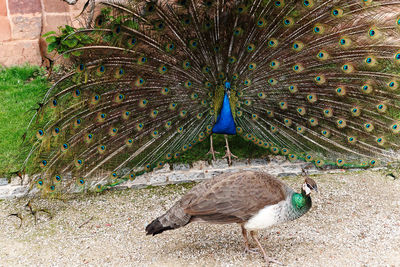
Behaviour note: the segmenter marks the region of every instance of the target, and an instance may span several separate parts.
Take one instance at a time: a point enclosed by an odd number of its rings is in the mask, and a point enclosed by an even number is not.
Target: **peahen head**
[[[304,182],[302,186],[302,193],[303,191],[306,196],[309,196],[314,189],[317,193],[318,191],[318,190],[316,182],[312,179],[308,177],[307,177]]]

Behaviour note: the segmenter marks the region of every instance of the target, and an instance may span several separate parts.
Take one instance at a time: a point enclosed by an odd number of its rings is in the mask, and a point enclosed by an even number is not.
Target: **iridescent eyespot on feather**
[[[78,169],[82,167],[83,163],[83,161],[84,160],[79,159],[75,160],[75,165]]]
[[[144,85],[145,84],[145,80],[143,79],[144,78],[138,77],[135,82],[135,86],[140,87]]]
[[[312,0],[303,0],[302,3],[305,8],[312,8],[314,5],[314,1]]]
[[[178,133],[182,133],[183,131],[183,127],[179,127],[177,130]]]
[[[344,12],[341,8],[334,8],[333,10],[332,8],[331,14],[333,17],[338,18],[342,17]]]
[[[375,167],[378,163],[378,161],[376,160],[370,160],[369,165],[371,167]]]
[[[129,119],[129,118],[131,114],[131,112],[129,111],[122,111],[122,118],[125,120]]]
[[[40,166],[43,168],[46,167],[48,163],[47,160],[43,160],[40,162]]]
[[[137,59],[137,63],[138,65],[142,65],[148,62],[148,58],[144,56],[142,56]]]
[[[147,103],[148,105],[148,100],[144,99],[140,99],[142,100],[139,100],[139,107],[143,108],[146,107]]]
[[[202,67],[202,73],[206,74],[209,73],[210,73],[211,69],[209,66],[206,66]]]
[[[199,96],[198,95],[197,93],[192,93],[191,96],[192,101],[193,100],[197,100]]]
[[[306,128],[305,127],[300,125],[301,126],[298,126],[297,125],[296,130],[299,134],[303,134],[306,130]]]
[[[206,32],[212,28],[213,26],[213,25],[210,21],[206,21],[203,25],[203,30]]]
[[[376,106],[378,112],[381,113],[385,113],[387,110],[387,105],[383,103],[381,103]]]
[[[258,20],[256,24],[257,24],[257,27],[262,28],[266,27],[267,26],[267,22],[265,18],[262,18],[258,19]]]
[[[102,27],[105,21],[105,17],[102,15],[100,15],[96,17],[95,22],[95,26],[98,27]]]
[[[118,79],[122,77],[123,76],[125,72],[124,73],[124,69],[120,68],[121,69],[117,69],[115,72],[115,73],[114,77]]]
[[[85,143],[89,144],[93,141],[94,137],[94,135],[90,133],[84,136],[86,137],[84,139]]]
[[[82,186],[81,187],[85,185],[86,182],[84,178],[82,177],[80,178],[78,178],[76,182],[78,186]]]
[[[125,97],[123,94],[117,94],[114,98],[114,102],[117,103],[122,103]]]
[[[257,94],[260,99],[265,99],[266,98],[266,94],[263,92],[261,92]]]
[[[282,148],[281,151],[282,154],[286,156],[287,155],[290,153],[289,149],[285,148]]]
[[[293,154],[289,154],[288,157],[290,161],[294,161],[297,160],[297,155]]]
[[[168,69],[166,65],[161,65],[160,67],[159,65],[158,72],[161,74],[165,74],[168,70]]]
[[[356,107],[351,108],[350,111],[352,115],[352,116],[357,117],[359,117],[361,114],[361,110],[360,108],[356,106]]]
[[[277,127],[272,125],[270,128],[272,133],[277,133],[278,132],[278,128]]]
[[[391,90],[397,90],[399,87],[399,82],[395,80],[391,80],[393,81],[389,81],[387,84],[388,88]]]
[[[99,112],[97,115],[97,120],[99,123],[103,123],[105,121],[106,117],[107,117],[105,113]]]
[[[303,64],[296,63],[298,64],[295,64],[292,68],[295,73],[301,73],[304,69],[305,68],[301,65]]]
[[[273,86],[277,84],[279,82],[274,78],[269,78],[268,81],[269,84]]]
[[[172,154],[171,153],[167,153],[165,156],[165,159],[168,160],[172,159]]]
[[[114,127],[110,127],[109,130],[109,132],[108,132],[110,136],[116,136],[118,132],[118,129]]]
[[[165,87],[161,89],[161,94],[164,95],[168,95],[170,91],[171,90],[167,87]]]
[[[36,136],[38,139],[42,139],[44,137],[45,133],[42,129],[39,129],[36,134]]]
[[[394,55],[394,59],[396,63],[400,64],[400,51],[398,52]]]
[[[237,111],[236,113],[237,117],[241,117],[243,114],[243,112],[241,111]]]
[[[289,92],[293,94],[298,92],[298,87],[295,85],[290,85],[289,88]]]
[[[276,155],[279,154],[280,151],[278,147],[271,147],[270,151],[274,154]]]
[[[313,28],[313,33],[319,35],[320,35],[324,34],[325,30],[325,26],[324,26],[321,24],[317,23]]]
[[[380,36],[380,32],[376,27],[372,27],[368,30],[368,34],[369,38],[373,39],[374,40],[378,39]]]
[[[243,33],[243,29],[240,27],[235,27],[233,31],[233,35],[236,37],[238,37],[242,35]]]
[[[319,159],[314,161],[316,166],[319,167],[321,167],[326,163],[322,160]]]
[[[288,108],[288,105],[286,101],[282,101],[278,103],[280,109],[285,110]]]
[[[313,127],[318,126],[319,122],[317,118],[311,117],[309,120],[310,127],[311,125]]]
[[[189,44],[189,48],[191,49],[195,49],[199,47],[198,46],[199,43],[197,39],[192,39],[194,40],[190,40],[188,44]]]
[[[39,189],[43,188],[44,184],[44,182],[42,178],[38,178],[36,182],[38,188],[41,188]]]
[[[144,126],[143,123],[140,123],[136,124],[136,129],[137,131],[141,131],[142,130]]]
[[[244,86],[248,86],[247,87],[251,85],[251,80],[249,79],[247,79],[243,82]]]
[[[306,108],[302,106],[300,107],[298,107],[296,111],[298,111],[296,112],[302,116],[304,116],[306,113]]]
[[[347,123],[345,119],[338,119],[337,121],[336,119],[336,124],[339,129],[342,129],[346,127],[347,125]]]
[[[232,56],[230,57],[229,58],[229,63],[232,64],[237,62],[237,58],[233,56]]]
[[[248,44],[247,47],[247,52],[253,52],[255,49],[255,45],[253,44]]]
[[[384,145],[386,140],[385,139],[384,137],[377,137],[376,140],[375,140],[378,145],[383,146]]]
[[[267,46],[271,48],[275,48],[277,47],[279,43],[277,39],[273,38],[272,38],[270,39],[269,39],[267,43],[269,45]]]
[[[131,147],[132,146],[134,142],[132,138],[130,138],[126,140],[125,143],[127,147]]]
[[[113,32],[114,34],[118,34],[121,33],[122,30],[121,25],[117,24],[118,25],[114,25],[113,28]]]
[[[324,137],[329,138],[331,136],[331,132],[329,130],[325,129],[324,129],[320,131],[322,132],[321,133]]]
[[[127,41],[128,47],[131,48],[135,46],[136,46],[136,45],[138,42],[137,38],[134,36],[130,37]]]
[[[90,101],[90,103],[93,105],[97,105],[95,104],[99,103],[101,96],[97,94],[95,95],[93,95]]]
[[[369,133],[373,131],[374,129],[374,125],[370,122],[366,122],[364,125],[364,129]]]
[[[357,138],[353,136],[349,136],[347,139],[348,143],[351,144],[355,144],[357,142]]]
[[[341,37],[339,40],[339,45],[340,47],[345,49],[350,47],[352,43],[351,39],[347,37]]]
[[[155,22],[154,20],[153,25],[154,30],[159,31],[163,31],[165,29],[165,25],[164,21],[160,20],[156,21]]]
[[[253,120],[257,120],[258,119],[258,115],[256,114],[252,114],[252,116],[251,116]]]
[[[55,183],[57,183],[61,181],[62,179],[63,178],[59,175],[55,175],[53,180],[54,180]]]
[[[346,95],[346,88],[342,86],[341,86],[337,88],[336,87],[335,91],[337,95],[341,97]]]
[[[317,59],[323,61],[327,60],[328,58],[329,60],[329,54],[324,50],[320,50],[317,55]]]
[[[353,72],[355,68],[354,67],[351,63],[345,63],[347,64],[342,65],[341,69],[344,73],[348,74]]]
[[[257,65],[256,63],[250,63],[248,66],[248,70],[250,70],[251,71],[256,69]]]
[[[152,131],[151,136],[154,138],[158,137],[159,133],[158,131]]]
[[[55,127],[54,129],[53,127],[52,134],[54,137],[59,135],[61,131],[62,130],[58,127]]]
[[[250,100],[245,100],[244,103],[246,106],[250,106],[252,103],[252,101]]]
[[[243,133],[243,129],[241,127],[237,127],[236,130],[238,134],[242,134]]]
[[[239,14],[243,14],[247,13],[248,7],[246,5],[242,4],[238,6],[236,10],[237,13]]]
[[[225,79],[225,73],[223,72],[219,72],[218,75],[218,79],[223,80]]]
[[[79,118],[75,120],[74,123],[74,128],[77,128],[81,126],[82,122],[83,121]]]
[[[61,151],[64,152],[65,152],[69,149],[69,145],[66,143],[64,143],[61,147]]]
[[[286,117],[283,121],[285,125],[285,126],[290,127],[292,124],[292,120],[287,118]]]
[[[340,167],[344,166],[345,162],[343,159],[339,158],[336,160],[336,165]]]
[[[373,56],[367,56],[364,61],[368,67],[372,67],[376,65],[377,63],[377,61],[375,57]]]
[[[283,20],[283,25],[286,27],[290,27],[294,25],[294,19],[290,17],[285,17]]]
[[[373,86],[371,84],[367,83],[365,83],[365,84],[361,86],[361,92],[365,94],[371,94],[373,91]]]
[[[314,159],[313,155],[309,154],[308,154],[305,156],[305,160],[308,162],[312,162]]]
[[[205,84],[204,84],[207,89],[211,88],[212,84],[211,82],[207,81],[206,80]]]
[[[306,97],[306,98],[308,102],[313,104],[313,103],[317,102],[318,98],[316,94],[314,93],[310,93],[312,94],[308,94]]]
[[[323,115],[328,118],[332,117],[333,116],[333,112],[332,108],[327,108],[323,110]]]
[[[101,154],[103,154],[106,150],[106,146],[104,145],[99,145],[97,148],[98,152]]]
[[[184,86],[185,88],[190,89],[192,86],[193,85],[191,81],[186,81],[184,84]]]
[[[82,63],[81,63],[77,66],[76,71],[76,72],[80,73],[84,71],[86,68],[84,64]]]
[[[165,45],[165,50],[167,53],[171,53],[175,51],[176,48],[174,44],[173,43],[169,43]]]
[[[281,8],[285,6],[285,2],[283,0],[279,0],[274,2],[274,6],[278,8]]]
[[[398,122],[393,123],[390,127],[391,131],[395,134],[396,134],[400,133],[400,123]]]
[[[147,2],[143,8],[143,15],[146,16],[151,14],[155,12],[156,10],[156,4],[153,2]]]
[[[295,41],[292,46],[292,49],[297,52],[301,51],[304,47],[304,44],[300,41]]]
[[[172,103],[169,105],[169,109],[173,111],[174,110],[176,109],[177,105],[176,103]]]
[[[271,68],[275,70],[279,68],[280,64],[280,62],[276,60],[272,60],[269,65],[270,67]]]
[[[150,117],[154,119],[155,118],[156,118],[159,112],[158,110],[152,110],[150,113]]]
[[[326,79],[324,75],[319,75],[315,77],[314,80],[316,84],[317,82],[317,85],[321,85],[325,83],[326,81]]]
[[[191,61],[185,60],[182,64],[183,69],[186,70],[190,69],[191,67],[191,63],[189,62]]]
[[[80,96],[81,94],[81,90],[79,89],[75,89],[77,90],[73,91],[73,95],[72,93],[73,97],[75,97],[75,98]]]
[[[187,114],[187,111],[185,110],[181,110],[179,114],[181,118],[185,118]]]
[[[187,15],[186,15],[182,18],[181,22],[183,26],[188,26],[192,24],[192,20],[191,16]]]
[[[53,108],[57,107],[58,103],[57,99],[52,99],[50,102],[51,107]]]

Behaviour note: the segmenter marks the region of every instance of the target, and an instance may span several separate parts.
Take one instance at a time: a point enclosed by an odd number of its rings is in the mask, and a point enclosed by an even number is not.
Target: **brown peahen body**
[[[37,114],[36,133],[38,139],[31,151],[30,158],[41,175],[31,182],[48,192],[68,190],[76,184],[82,188],[94,187],[100,190],[159,167],[204,140],[211,134],[237,134],[262,147],[293,160],[299,159],[311,162],[318,166],[330,165],[345,166],[371,166],[397,160],[398,156],[400,127],[399,67],[400,61],[400,2],[391,0],[287,0],[283,1],[259,0],[176,0],[172,1],[128,1],[123,5],[119,2],[108,1],[90,29],[71,29],[61,37],[49,36],[50,50],[54,49],[71,58],[77,68],[67,74],[48,91]]]

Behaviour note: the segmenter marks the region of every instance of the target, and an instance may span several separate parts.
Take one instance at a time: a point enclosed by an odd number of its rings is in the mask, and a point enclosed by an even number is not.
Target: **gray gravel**
[[[23,213],[25,219],[22,227],[18,229],[19,221],[16,217],[7,217],[8,214],[23,210],[26,199],[0,201],[0,266],[259,266],[263,265],[263,258],[257,254],[245,254],[239,226],[233,224],[227,225],[191,224],[183,228],[152,237],[144,235],[144,228],[152,219],[160,215],[193,185],[174,185],[148,189],[107,192],[99,195],[81,196],[64,200],[35,200],[34,207],[48,208],[54,213],[53,219],[49,219],[45,213],[40,213],[38,225],[34,226],[32,216]],[[364,171],[356,173],[330,174],[312,177],[317,181],[320,194],[313,195],[314,206],[309,213],[294,222],[272,227],[261,232],[261,241],[268,254],[289,266],[400,266],[400,180],[385,176],[385,172]],[[284,181],[295,188],[300,188],[303,177],[284,177]]]

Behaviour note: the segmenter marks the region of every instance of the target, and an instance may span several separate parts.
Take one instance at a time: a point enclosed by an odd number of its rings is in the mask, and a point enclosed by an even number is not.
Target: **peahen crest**
[[[64,39],[71,48],[63,55],[70,55],[77,67],[55,83],[46,95],[41,112],[44,119],[37,123],[37,140],[30,155],[39,169],[40,175],[33,183],[47,192],[67,190],[75,186],[100,190],[159,167],[169,160],[177,157],[210,135],[223,107],[224,97],[228,95],[230,111],[238,134],[275,154],[281,154],[292,160],[301,159],[318,165],[357,166],[369,166],[397,160],[400,140],[400,2],[389,0],[287,0],[283,1],[259,0],[228,1],[224,0],[173,0],[167,1],[127,1],[125,5],[109,2],[90,28],[77,31]],[[90,39],[84,44],[72,41],[83,37]]]

